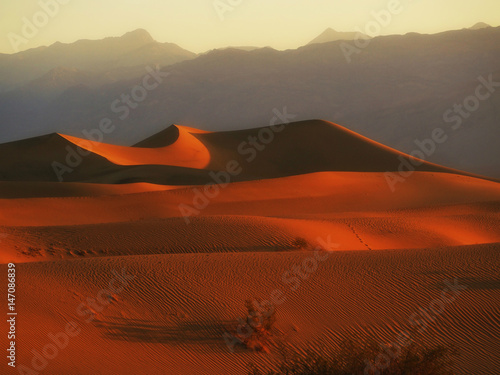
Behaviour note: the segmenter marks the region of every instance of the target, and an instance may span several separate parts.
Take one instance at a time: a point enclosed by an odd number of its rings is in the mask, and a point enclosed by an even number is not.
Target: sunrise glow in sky
[[[277,49],[296,48],[307,43],[328,27],[341,31],[363,31],[368,22],[374,19],[373,13],[382,11],[396,5],[400,11],[392,16],[389,22],[381,27],[380,35],[401,34],[408,32],[432,33],[471,26],[480,21],[496,26],[500,26],[500,0],[358,0],[354,1],[338,0],[135,0],[18,0],[14,1],[2,1],[0,5],[0,53],[15,53],[11,39],[17,36],[23,38],[18,50],[23,50],[53,43],[57,41],[69,43],[81,39],[100,39],[107,36],[119,36],[129,31],[139,28],[147,29],[155,39],[161,42],[172,42],[194,52],[201,52],[214,48],[229,46],[270,46]]]

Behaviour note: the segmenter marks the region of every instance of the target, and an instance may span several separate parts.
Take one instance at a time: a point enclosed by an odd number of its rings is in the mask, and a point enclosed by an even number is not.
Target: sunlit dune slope
[[[207,166],[210,160],[210,155],[208,151],[200,141],[190,133],[191,129],[178,126],[171,126],[173,132],[177,133],[177,137],[173,141],[170,133],[165,138],[165,146],[141,148],[137,145],[134,147],[127,147],[87,141],[83,139],[65,135],[60,135],[78,147],[103,157],[114,164],[119,165],[166,165],[191,168],[202,169]],[[154,140],[146,140],[144,144],[151,145]]]
[[[26,226],[91,224],[135,220],[143,218],[183,217],[180,205],[188,206],[199,212],[192,216],[214,215],[293,216],[340,213],[344,215],[350,212],[385,211],[470,203],[500,201],[500,185],[494,182],[470,177],[443,173],[416,172],[393,192],[389,189],[384,175],[379,173],[323,172],[313,174],[274,179],[235,183],[220,186],[218,194],[207,197],[203,186],[170,187],[165,190],[151,191],[150,185],[136,185],[135,194],[119,195],[90,196],[88,192],[75,197],[18,199],[1,199],[0,225],[22,225]],[[75,184],[74,186],[85,189],[87,184]],[[145,186],[146,192],[140,192],[139,186]]]
[[[105,185],[100,189],[90,184],[73,184],[76,197],[68,197],[69,190],[62,191],[61,197],[1,199],[0,230],[9,235],[3,240],[2,260],[33,261],[79,257],[190,252],[199,253],[297,250],[296,240],[301,237],[312,247],[317,246],[317,238],[335,234],[339,244],[337,250],[372,250],[431,247],[500,242],[500,185],[494,182],[446,173],[417,172],[394,192],[389,189],[382,173],[338,172],[318,173],[274,179],[234,183],[219,187],[220,193],[208,199],[203,197],[203,187],[163,187],[158,185],[136,184],[121,188]]]
[[[212,253],[297,251],[307,249],[311,250],[322,244],[319,238],[331,238],[335,243],[334,251],[381,250],[411,248],[431,248],[500,242],[500,216],[498,212],[499,204],[477,204],[446,206],[439,209],[400,210],[389,213],[379,212],[367,212],[328,218],[313,217],[303,218],[271,218],[267,217],[216,215],[193,218],[188,226],[182,218],[153,219],[101,224],[47,226],[35,227],[0,227],[7,236],[3,239],[0,263],[12,262],[25,262],[147,254]]]

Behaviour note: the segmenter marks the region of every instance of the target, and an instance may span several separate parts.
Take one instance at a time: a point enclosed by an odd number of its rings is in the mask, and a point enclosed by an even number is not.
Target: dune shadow
[[[460,280],[460,284],[466,285],[468,289],[473,290],[495,290],[500,289],[500,279],[491,279],[471,278],[464,278]]]
[[[463,277],[458,279],[458,284],[466,287],[465,291],[466,290],[496,290],[500,289],[500,279],[496,279],[473,277]],[[442,290],[444,286],[443,282],[435,283],[435,288]],[[453,277],[446,277],[442,276],[453,284]],[[440,272],[435,272],[435,274],[445,275]]]
[[[215,319],[211,320],[197,321],[187,321],[176,323],[167,323],[159,321],[154,321],[137,319],[119,318],[111,318],[113,320],[96,322],[96,326],[105,330],[104,336],[114,340],[120,340],[132,342],[184,345],[189,344],[205,346],[212,351],[229,351],[224,339],[224,333],[227,332],[227,327],[234,325],[234,321],[224,321]]]

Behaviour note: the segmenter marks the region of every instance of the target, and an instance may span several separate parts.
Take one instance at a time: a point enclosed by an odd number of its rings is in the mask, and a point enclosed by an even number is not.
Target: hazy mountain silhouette
[[[246,51],[251,51],[262,48],[263,47],[249,46],[226,46],[228,47],[217,48],[208,50],[200,54],[206,54],[211,52],[215,50],[223,50],[234,49]],[[267,47],[265,48],[270,48],[268,47]]]
[[[320,43],[324,43],[329,42],[341,40],[354,40],[358,38],[369,39],[370,37],[364,34],[356,32],[339,32],[331,28],[327,28],[326,30],[317,37],[308,43],[308,45]]]
[[[491,26],[483,22],[479,22],[468,29],[473,30],[477,30],[485,28],[487,28],[491,27]]]
[[[123,105],[120,98],[142,82],[143,68],[137,69],[135,78],[124,73],[125,80],[116,75],[99,87],[92,86],[95,79],[88,77],[84,83],[77,72],[71,79],[76,85],[66,89],[47,103],[36,99],[41,96],[29,90],[29,98],[39,106],[26,107],[23,97],[26,89],[4,93],[0,99],[0,141],[4,142],[54,132],[61,132],[82,138],[82,129],[97,129],[102,118],[111,118],[116,129],[102,141],[110,143],[132,144],[164,128],[165,123],[177,123],[208,130],[235,130],[268,123],[275,117],[274,108],[296,115],[293,121],[321,118],[341,124],[374,140],[408,153],[418,148],[414,141],[430,138],[435,128],[445,129],[447,141],[437,145],[427,160],[450,167],[500,178],[500,157],[497,144],[500,137],[500,94],[498,88],[471,113],[467,113],[457,131],[452,129],[453,122],[444,122],[444,114],[476,92],[480,78],[500,82],[500,51],[497,46],[500,40],[500,28],[485,28],[477,30],[464,29],[432,35],[409,34],[373,38],[367,47],[351,56],[352,62],[348,63],[341,48],[343,43],[355,43],[342,41],[308,45],[294,50],[279,51],[269,48],[246,51],[234,49],[216,50],[162,69],[170,74],[161,85],[147,93],[147,98],[132,109],[112,112],[112,103]],[[94,78],[103,73],[90,71]]]
[[[164,65],[171,64],[195,57],[194,53],[187,51],[172,43],[160,43],[155,41],[146,30],[140,29],[127,33],[120,37],[111,37],[100,40],[81,40],[68,44],[57,42],[48,47],[41,47],[24,51],[11,55],[0,55],[0,70],[2,74],[0,80],[0,92],[4,92],[18,87],[47,73],[57,67],[73,68],[95,72],[106,72],[116,69],[156,63]]]

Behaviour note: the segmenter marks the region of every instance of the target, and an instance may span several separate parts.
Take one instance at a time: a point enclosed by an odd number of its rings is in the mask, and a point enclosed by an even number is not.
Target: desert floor
[[[5,374],[21,373],[21,365],[34,370],[28,374],[74,375],[159,374],[248,374],[250,363],[269,369],[280,359],[280,347],[284,345],[300,351],[310,348],[336,349],[344,338],[372,338],[382,344],[395,342],[402,331],[408,331],[416,343],[455,345],[460,353],[455,366],[457,374],[497,374],[500,363],[500,189],[499,183],[426,164],[391,191],[383,171],[395,152],[348,134],[365,147],[372,163],[367,171],[359,171],[356,163],[331,157],[331,169],[315,171],[316,160],[313,154],[303,160],[300,171],[286,171],[286,164],[259,162],[265,173],[277,176],[252,180],[248,175],[227,184],[214,185],[202,199],[203,185],[182,183],[183,176],[207,177],[201,173],[226,161],[234,133],[215,139],[212,134],[174,128],[174,139],[159,147],[153,137],[129,153],[117,146],[97,146],[90,167],[77,170],[82,181],[60,183],[45,179],[43,169],[32,181],[0,182],[0,278],[6,286],[8,262],[16,263],[17,370],[6,367]],[[277,311],[276,328],[270,353],[253,352],[238,346],[231,348],[223,334],[245,315],[245,299],[274,299]],[[112,168],[159,164],[158,158],[165,158],[164,165],[186,169],[174,185],[141,181],[114,181],[135,171]],[[68,338],[54,353],[54,336]],[[106,171],[112,171],[96,184],[95,179]],[[36,141],[39,148],[54,137]],[[351,170],[336,170],[335,163]],[[0,153],[13,149],[0,146]],[[73,336],[59,334],[69,329]],[[163,154],[160,149],[176,148]],[[279,147],[271,150],[277,158]],[[19,165],[12,173],[21,173]]]

